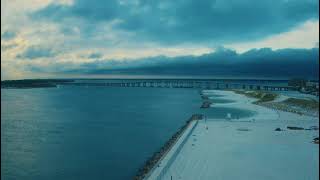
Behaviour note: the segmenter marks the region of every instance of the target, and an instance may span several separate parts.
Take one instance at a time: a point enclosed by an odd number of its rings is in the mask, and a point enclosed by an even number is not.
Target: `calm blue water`
[[[210,101],[210,102],[215,103],[232,103],[236,101],[228,99],[220,98],[213,98],[209,97]]]
[[[122,180],[131,179],[148,158],[164,144],[185,122],[192,114],[200,112],[207,114],[211,118],[225,118],[228,111],[241,116],[250,116],[248,112],[237,109],[221,108],[200,109],[202,101],[198,90],[191,89],[141,88],[92,87],[74,86],[63,86],[59,88],[23,89],[1,89],[1,180],[8,180],[103,180]]]
[[[9,180],[13,179],[26,180],[70,180],[74,179],[97,180],[105,179],[116,180],[131,179],[148,158],[164,144],[167,139],[181,127],[190,116],[198,111],[201,104],[201,100],[198,91],[189,89],[161,89],[88,87],[71,87],[35,89],[1,89],[1,179]]]
[[[221,98],[216,98],[217,96],[220,97],[219,95],[212,93],[210,94],[209,92],[209,98],[213,105],[212,107],[204,110],[203,113],[204,114],[209,118],[220,119],[224,119],[226,118],[228,113],[230,113],[232,119],[246,118],[255,115],[255,112],[248,110],[238,108],[228,107],[219,106],[221,107],[215,107],[214,104],[224,104],[237,102],[231,99]]]

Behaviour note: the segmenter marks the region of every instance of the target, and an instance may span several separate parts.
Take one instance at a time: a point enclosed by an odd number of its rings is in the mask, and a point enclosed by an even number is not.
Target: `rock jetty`
[[[166,154],[172,148],[175,143],[187,128],[191,122],[195,120],[199,120],[203,119],[203,115],[201,114],[193,114],[186,122],[167,142],[162,146],[160,150],[156,152],[146,161],[144,166],[138,170],[137,174],[132,178],[135,180],[142,180],[152,169]]]
[[[301,127],[287,126],[287,129],[292,130],[303,130],[305,129]]]
[[[209,108],[212,103],[213,102],[205,101],[204,101],[201,106],[200,108]]]

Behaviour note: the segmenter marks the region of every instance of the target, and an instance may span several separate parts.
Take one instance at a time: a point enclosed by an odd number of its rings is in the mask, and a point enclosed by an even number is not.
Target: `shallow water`
[[[227,114],[229,113],[231,114],[231,118],[234,119],[245,118],[250,117],[255,115],[255,112],[248,110],[241,109],[237,108],[227,107],[214,107],[214,106],[210,108],[204,110],[204,115],[205,113],[207,117],[211,119],[225,119],[227,118]]]
[[[228,99],[218,98],[211,98],[209,96],[210,102],[214,103],[212,104],[216,103],[231,103],[236,102],[236,101]]]
[[[208,96],[210,98],[224,97],[225,96],[221,94],[217,94],[216,92],[205,91],[207,92],[203,92],[203,95]]]

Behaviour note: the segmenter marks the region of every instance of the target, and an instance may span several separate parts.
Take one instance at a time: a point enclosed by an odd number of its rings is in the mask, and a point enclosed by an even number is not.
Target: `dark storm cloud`
[[[75,0],[73,5],[69,5],[51,4],[46,7],[35,12],[31,15],[33,18],[51,20],[62,24],[67,27],[70,22],[69,20],[82,22],[82,31],[89,33],[94,33],[94,29],[97,29],[96,24],[107,23],[117,19],[120,23],[114,26],[114,30],[122,30],[136,33],[136,38],[150,40],[157,42],[168,43],[197,42],[213,42],[219,44],[229,42],[262,38],[277,33],[285,32],[309,19],[318,19],[319,6],[317,0],[244,0],[240,1],[232,0],[203,0],[199,1],[189,0],[154,0],[150,1],[144,0],[137,1],[97,0]]]
[[[244,53],[239,54],[232,50],[220,48],[218,51],[200,56],[167,57],[163,56],[139,59],[135,60],[119,61],[113,60],[106,61],[100,60],[82,64],[79,68],[66,70],[64,67],[64,73],[93,74],[108,74],[143,75],[165,75],[208,76],[228,76],[230,75],[238,77],[244,76],[265,77],[284,77],[286,78],[295,77],[318,78],[319,72],[319,48],[307,49],[283,49],[274,51],[268,48],[258,49],[253,49]]]
[[[30,46],[22,53],[17,55],[16,57],[18,58],[25,59],[35,59],[40,58],[53,57],[57,55],[57,52],[55,52],[51,49],[50,48],[46,48],[38,46]]]

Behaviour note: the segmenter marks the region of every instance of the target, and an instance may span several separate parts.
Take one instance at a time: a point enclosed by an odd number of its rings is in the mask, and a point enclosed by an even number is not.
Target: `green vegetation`
[[[259,99],[253,103],[261,103],[266,102],[273,101],[278,95],[274,93],[262,91],[246,91],[238,90],[234,90],[235,93],[244,95],[251,98],[254,98]]]
[[[315,100],[309,99],[300,99],[294,98],[290,98],[285,100],[284,99],[283,103],[293,106],[297,106],[303,108],[317,110],[319,107],[319,102]]]
[[[270,92],[256,91],[252,91],[234,90],[235,93],[244,95],[248,97],[257,99],[258,100],[252,103],[257,104],[258,104],[266,107],[283,111],[295,113],[300,115],[304,114],[311,115],[313,116],[319,112],[319,102],[315,100],[309,99],[305,99],[289,98],[283,101],[279,102],[274,102],[278,95],[274,93]]]
[[[256,102],[258,103],[267,102],[275,100],[278,95],[273,93],[267,93],[269,94],[265,94],[257,101]]]

